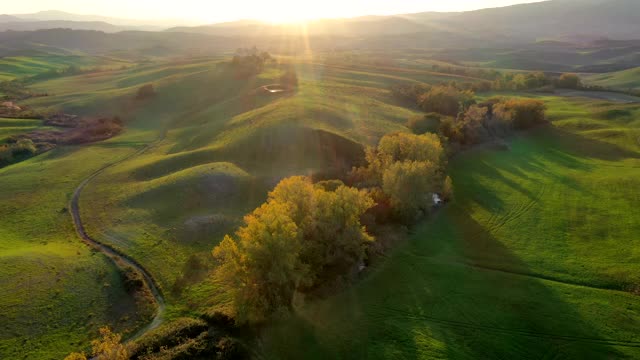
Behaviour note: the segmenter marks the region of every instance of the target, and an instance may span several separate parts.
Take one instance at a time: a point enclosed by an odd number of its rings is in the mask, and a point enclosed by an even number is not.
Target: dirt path
[[[164,139],[165,133],[164,130],[157,140],[145,146],[139,150],[117,161],[104,166],[82,181],[82,182],[75,190],[69,204],[70,212],[78,235],[86,244],[110,258],[118,268],[122,270],[123,266],[130,266],[142,275],[158,306],[157,313],[150,323],[136,332],[128,341],[134,340],[140,337],[146,333],[158,327],[162,322],[165,309],[165,300],[154,279],[148,271],[134,259],[90,237],[85,230],[80,214],[79,201],[81,193],[88,183],[109,168],[119,164],[143,153]]]

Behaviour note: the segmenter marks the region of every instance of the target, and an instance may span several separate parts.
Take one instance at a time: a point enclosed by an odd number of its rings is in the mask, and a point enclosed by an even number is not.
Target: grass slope
[[[590,85],[596,85],[614,89],[625,90],[635,90],[640,88],[640,68],[633,68],[627,70],[609,73],[592,75],[585,77],[584,82]]]
[[[129,62],[107,57],[92,57],[80,55],[74,56],[48,55],[40,56],[13,56],[0,58],[0,81],[9,80],[37,75],[55,70],[62,70],[72,66],[82,69],[91,68],[113,69],[117,68],[131,66]]]
[[[389,93],[389,85],[399,82],[412,81],[413,73],[373,70],[368,72],[304,63],[296,64],[301,85],[296,92],[271,95],[256,90],[260,86],[277,82],[283,71],[271,64],[257,79],[236,80],[217,59],[177,63],[155,64],[88,77],[80,76],[56,79],[38,84],[35,88],[55,95],[31,100],[33,105],[62,107],[79,113],[111,111],[122,115],[128,122],[125,134],[106,142],[150,142],[161,128],[166,128],[165,137],[146,152],[106,171],[85,188],[80,206],[87,229],[93,237],[110,244],[135,258],[158,279],[167,297],[169,318],[224,305],[226,300],[217,296],[216,285],[199,279],[190,279],[183,288],[177,290],[175,285],[188,270],[185,265],[194,254],[211,267],[209,251],[222,237],[236,227],[244,214],[264,200],[267,192],[280,178],[294,174],[310,174],[341,166],[361,156],[362,144],[374,144],[383,134],[394,131],[407,131],[403,123],[416,112],[397,105]],[[153,81],[158,93],[156,98],[143,103],[131,103],[130,99],[140,85]],[[440,82],[447,77],[438,75]]]
[[[596,103],[586,100],[545,97],[554,125],[510,140],[510,151],[476,149],[457,157],[450,165],[457,198],[427,223],[417,227],[407,243],[394,251],[386,261],[373,269],[362,282],[338,295],[303,307],[292,318],[283,320],[264,331],[259,358],[312,358],[442,358],[465,359],[490,358],[634,358],[640,356],[640,299],[637,294],[640,277],[638,273],[640,220],[635,214],[639,203],[640,147],[636,140],[638,107]]]
[[[13,359],[59,359],[71,351],[85,347],[90,339],[96,336],[98,327],[107,324],[124,332],[133,331],[147,319],[141,318],[144,311],[125,293],[119,273],[106,257],[92,252],[77,238],[66,207],[73,190],[83,178],[104,164],[131,151],[128,147],[91,146],[87,148],[61,148],[0,170],[0,273],[0,358]]]
[[[0,118],[0,144],[4,143],[10,136],[28,132],[36,130],[42,130],[46,128],[45,126],[42,126],[42,121],[37,119],[20,119],[4,118]]]

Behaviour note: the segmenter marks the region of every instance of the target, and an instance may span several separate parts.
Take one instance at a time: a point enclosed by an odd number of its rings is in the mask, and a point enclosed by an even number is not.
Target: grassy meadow
[[[66,205],[77,184],[101,167],[113,164],[88,184],[80,198],[81,215],[88,234],[136,259],[158,282],[167,301],[165,320],[226,308],[228,301],[206,274],[214,265],[209,252],[225,234],[234,230],[247,213],[265,200],[267,192],[283,177],[300,174],[315,175],[339,171],[359,158],[363,145],[373,145],[386,133],[406,130],[406,119],[420,112],[397,103],[388,88],[397,83],[475,80],[426,70],[432,65],[412,66],[325,64],[308,59],[293,62],[300,82],[297,91],[271,94],[261,90],[261,86],[277,83],[284,70],[271,63],[257,78],[236,79],[219,58],[197,59],[154,62],[37,82],[30,88],[50,95],[26,100],[27,105],[85,115],[121,116],[127,129],[114,138],[93,145],[61,148],[0,170],[0,358],[58,358],[71,351],[85,348],[100,325],[107,324],[128,335],[148,319],[123,289],[117,270],[104,256],[92,252],[77,238]],[[634,214],[640,202],[637,191],[640,179],[640,107],[584,98],[531,95],[547,102],[552,125],[510,138],[508,150],[479,147],[456,156],[449,164],[456,191],[455,200],[419,227],[385,259],[367,270],[363,280],[339,294],[301,306],[294,315],[264,328],[253,355],[265,359],[302,358],[616,358],[640,356],[640,300],[639,249],[640,219]],[[41,127],[40,121],[0,119],[0,141],[11,135]],[[17,77],[41,71],[25,59],[19,69],[0,70]],[[134,99],[138,87],[153,82],[157,96],[143,100]],[[128,157],[145,145],[146,151]]]
[[[98,68],[105,70],[131,66],[132,64],[127,61],[109,57],[92,57],[84,55],[69,56],[44,54],[40,56],[13,56],[0,58],[0,81],[11,80],[38,75],[58,70],[63,70],[70,67],[75,67],[79,69]]]
[[[636,90],[640,88],[640,68],[633,68],[631,69],[615,72],[600,74],[596,74],[590,75],[585,78],[585,82],[590,85],[596,85],[619,90]]]
[[[323,358],[445,358],[466,359],[489,358],[634,358],[640,356],[640,299],[637,295],[640,278],[637,271],[640,223],[635,210],[639,203],[640,145],[637,141],[639,105],[620,105],[580,98],[560,98],[545,96],[552,125],[509,139],[509,150],[488,148],[472,149],[451,160],[450,169],[456,191],[455,200],[426,223],[416,228],[410,238],[384,261],[371,269],[361,282],[340,294],[300,308],[295,316],[282,320],[264,331],[259,356],[266,359]]]
[[[96,334],[99,327],[107,324],[126,333],[132,332],[147,321],[148,311],[138,306],[124,290],[119,272],[105,256],[89,250],[77,237],[67,209],[67,204],[74,189],[80,181],[115,157],[123,156],[133,149],[126,147],[96,145],[82,148],[61,148],[0,170],[0,263],[0,359],[59,359],[71,351],[85,347]]]

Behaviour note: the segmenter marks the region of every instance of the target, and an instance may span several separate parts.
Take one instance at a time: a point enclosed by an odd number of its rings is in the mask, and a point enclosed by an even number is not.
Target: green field
[[[406,119],[420,112],[402,106],[390,95],[389,86],[409,82],[471,81],[475,79],[432,72],[418,67],[327,65],[306,59],[294,63],[300,83],[295,93],[267,94],[258,88],[277,82],[284,70],[272,63],[256,79],[235,79],[218,57],[182,61],[162,61],[90,74],[57,78],[32,84],[32,90],[50,94],[25,101],[30,106],[87,115],[121,116],[127,129],[115,138],[88,146],[61,148],[0,170],[0,358],[59,358],[70,351],[84,349],[100,325],[109,324],[128,336],[147,320],[125,292],[115,267],[103,256],[89,251],[76,235],[66,206],[77,184],[99,168],[114,163],[86,186],[80,198],[81,215],[88,234],[137,260],[158,282],[168,303],[164,321],[226,308],[229,302],[205,273],[214,266],[209,252],[254,207],[264,201],[266,194],[281,178],[296,174],[312,175],[340,169],[356,157],[361,145],[373,145],[386,133],[406,130]],[[367,271],[362,281],[342,293],[303,306],[292,316],[264,329],[254,355],[260,358],[612,358],[640,356],[640,298],[631,293],[639,292],[640,220],[635,214],[640,199],[637,193],[640,171],[640,107],[591,99],[545,96],[552,125],[510,138],[508,151],[481,147],[460,154],[449,163],[456,190],[455,201],[412,231],[411,237]],[[39,121],[0,119],[0,139],[40,127]],[[152,82],[158,95],[148,100],[134,100],[138,87]],[[187,266],[195,255],[206,267],[195,275]],[[145,151],[129,156],[146,145]]]
[[[106,257],[91,251],[78,240],[66,207],[74,189],[82,179],[113,158],[127,154],[131,149],[127,147],[98,146],[58,149],[0,170],[0,262],[0,357],[4,359],[59,359],[69,352],[85,346],[96,334],[99,327],[107,324],[124,332],[133,331],[147,320],[140,309],[124,291],[118,271]]]
[[[1,118],[0,116],[0,144],[4,143],[10,136],[28,132],[30,131],[39,130],[46,128],[47,127],[42,126],[42,121],[35,119],[21,119]]]
[[[426,223],[416,228],[410,238],[384,261],[374,266],[360,283],[341,294],[303,307],[292,318],[281,321],[264,332],[261,352],[264,358],[420,358],[476,359],[481,358],[632,358],[640,357],[640,299],[637,295],[640,279],[638,271],[640,219],[637,215],[640,167],[638,107],[595,103],[582,99],[546,98],[554,125],[509,140],[510,150],[475,149],[458,156],[449,165],[456,191],[455,201]],[[610,116],[627,112],[629,117]]]
[[[81,69],[95,68],[110,69],[116,69],[131,66],[129,62],[113,58],[105,57],[92,57],[84,55],[71,56],[53,55],[43,55],[41,56],[20,56],[4,57],[0,58],[0,81],[9,80],[32,76],[45,73],[56,70],[62,70],[71,66]]]
[[[619,90],[636,90],[640,88],[640,68],[634,68],[617,72],[590,75],[585,77],[585,83],[589,85],[596,85]]]

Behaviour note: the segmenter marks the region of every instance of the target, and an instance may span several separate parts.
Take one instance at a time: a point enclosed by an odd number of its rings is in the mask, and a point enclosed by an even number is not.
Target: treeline
[[[417,135],[405,133],[385,135],[377,147],[367,150],[365,166],[353,169],[347,178],[348,185],[339,180],[322,181],[315,184],[307,177],[293,177],[282,180],[269,195],[267,201],[244,219],[245,225],[238,229],[235,236],[228,235],[212,252],[219,264],[214,273],[215,278],[232,296],[235,321],[240,324],[266,322],[272,315],[291,311],[296,299],[312,296],[316,290],[344,281],[365,267],[370,247],[375,241],[375,227],[391,223],[410,224],[431,211],[434,205],[434,194],[447,200],[452,194],[451,180],[445,175],[446,159],[443,145],[437,135],[431,134]]]
[[[267,52],[258,50],[255,46],[251,49],[239,48],[231,60],[230,64],[234,72],[235,77],[239,79],[243,79],[251,77],[261,73],[263,70],[266,62],[272,59],[272,56]]]
[[[82,352],[76,352],[68,355],[64,360],[85,360],[89,359],[106,360],[156,360],[179,359],[217,359],[221,360],[242,359],[249,358],[246,350],[236,338],[238,329],[234,327],[231,319],[218,314],[209,317],[204,315],[203,319],[178,318],[151,331],[134,342],[123,343],[121,335],[106,327],[100,328],[98,337],[91,342],[91,347],[88,353]]]
[[[542,101],[530,99],[515,99],[493,98],[482,103],[472,105],[465,111],[454,118],[448,117],[441,118],[438,128],[440,134],[451,143],[463,145],[473,145],[505,137],[515,130],[524,130],[546,122],[546,107]]]

